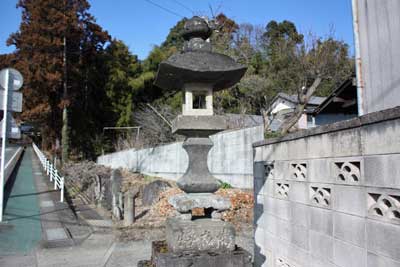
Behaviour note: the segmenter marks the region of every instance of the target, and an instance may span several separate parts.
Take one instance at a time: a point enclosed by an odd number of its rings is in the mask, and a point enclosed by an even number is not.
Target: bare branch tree
[[[298,103],[293,113],[282,125],[280,129],[281,134],[287,134],[298,121],[301,117],[308,103],[317,90],[323,79],[332,79],[336,72],[338,56],[338,42],[333,39],[333,32],[324,40],[311,33],[309,33],[303,46],[298,47],[298,50],[296,54],[298,62],[300,67],[297,78],[298,82],[297,92],[298,98]]]
[[[171,126],[170,121],[177,116],[177,113],[172,110],[169,106],[165,105],[154,106],[156,107],[145,105],[141,105],[138,110],[134,112],[133,117],[136,124],[141,127],[140,140],[143,146],[153,146],[173,142],[177,140],[177,136],[173,135],[171,131]]]

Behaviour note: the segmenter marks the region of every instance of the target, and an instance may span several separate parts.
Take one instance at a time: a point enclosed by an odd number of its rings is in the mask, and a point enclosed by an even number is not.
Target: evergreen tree
[[[102,49],[109,37],[95,22],[94,18],[88,13],[89,5],[86,0],[19,0],[17,7],[22,8],[22,20],[19,31],[10,36],[8,43],[15,45],[17,49],[16,53],[17,57],[16,66],[24,74],[25,80],[24,93],[25,97],[23,119],[40,123],[45,147],[50,147],[62,136],[65,160],[68,154],[68,147],[72,139],[68,138],[70,131],[69,126],[73,124],[68,118],[77,119],[68,109],[79,110],[84,104],[76,99],[82,99],[82,91],[84,94],[83,99],[89,99],[91,87],[89,83],[90,79],[88,70],[91,66],[92,60]],[[62,127],[63,131],[60,137]]]

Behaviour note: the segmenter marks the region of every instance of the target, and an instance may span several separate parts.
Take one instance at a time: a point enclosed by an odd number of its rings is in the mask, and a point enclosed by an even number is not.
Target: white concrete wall
[[[400,51],[399,47],[400,41],[400,0],[356,0],[359,19],[358,23],[359,27],[359,35],[361,62],[362,80],[364,87],[362,94],[363,98],[363,105],[365,113],[375,112],[376,111],[394,107],[400,105]]]
[[[268,141],[256,144],[255,149],[254,181],[255,207],[255,266],[268,266],[311,267],[315,266],[334,267],[359,267],[400,266],[400,108],[369,114],[365,116],[289,135],[282,140]]]
[[[208,166],[210,171],[215,177],[236,187],[243,188],[253,188],[253,156],[252,143],[263,140],[263,125],[249,128],[224,132],[211,136],[214,145],[209,154],[208,161]],[[178,142],[153,148],[138,150],[128,150],[105,155],[101,156],[97,159],[97,163],[114,168],[122,167],[143,173],[144,174],[157,176],[173,180],[178,180],[185,172],[188,165],[188,155],[182,147],[182,142]]]

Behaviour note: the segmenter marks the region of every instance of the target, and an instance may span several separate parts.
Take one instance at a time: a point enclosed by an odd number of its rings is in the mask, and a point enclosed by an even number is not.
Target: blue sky
[[[271,20],[289,20],[295,23],[299,31],[304,32],[311,31],[322,37],[329,33],[331,27],[334,26],[335,32],[335,37],[348,43],[353,51],[353,36],[351,6],[351,0],[206,0],[89,0],[91,6],[90,13],[96,17],[98,23],[114,37],[123,40],[129,47],[131,52],[138,55],[141,60],[145,58],[154,45],[159,44],[165,40],[170,28],[174,26],[180,17],[156,6],[150,2],[156,3],[169,10],[182,16],[190,17],[194,14],[211,16],[209,5],[213,8],[214,12],[222,12],[240,24],[245,22],[264,26]],[[17,0],[0,0],[0,54],[12,52],[15,48],[6,46],[6,41],[10,33],[17,31],[21,18],[21,11],[15,8]]]

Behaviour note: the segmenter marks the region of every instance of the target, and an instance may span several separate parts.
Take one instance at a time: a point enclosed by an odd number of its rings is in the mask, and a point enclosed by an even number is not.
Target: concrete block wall
[[[253,188],[253,152],[252,143],[263,140],[264,137],[263,126],[254,127],[237,130],[233,130],[219,133],[210,137],[214,144],[208,155],[208,167],[210,171],[216,178],[228,183],[235,187],[242,188]],[[188,166],[188,157],[186,152],[182,147],[182,142],[178,142],[170,144],[151,148],[138,150],[132,149],[105,155],[98,157],[97,163],[108,166],[112,168],[117,168],[121,167],[136,171],[149,175],[157,176],[172,180],[178,180],[185,172]]]
[[[255,162],[254,167],[255,215],[255,266],[282,267],[312,267],[316,266],[357,267],[400,267],[400,107],[375,113],[350,120],[295,133],[287,136],[280,140],[276,139],[260,142],[254,145]]]

